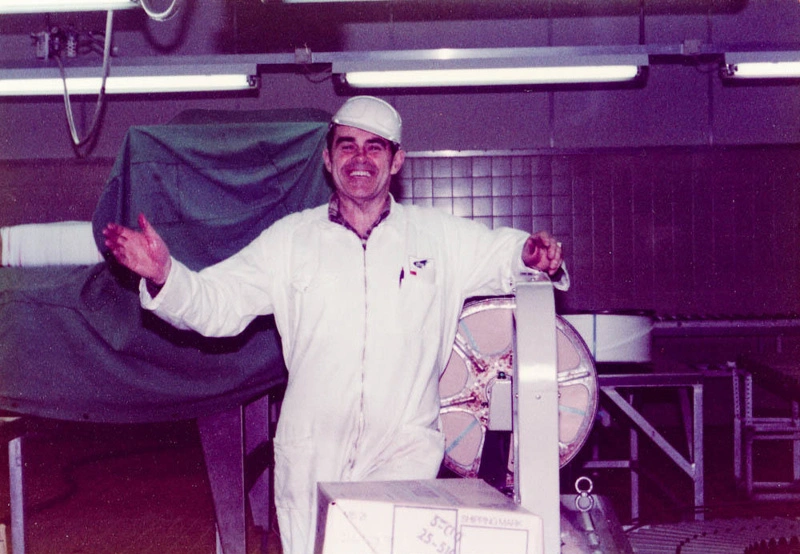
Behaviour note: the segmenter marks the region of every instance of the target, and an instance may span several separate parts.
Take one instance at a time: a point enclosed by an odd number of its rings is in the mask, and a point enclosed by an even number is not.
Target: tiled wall
[[[762,147],[654,148],[568,152],[540,152],[410,153],[394,191],[401,201],[434,206],[493,226],[508,225],[528,231],[545,229],[562,240],[574,287],[556,298],[563,310],[649,309],[665,315],[743,315],[800,313],[800,146],[768,146]],[[7,163],[0,165],[0,225],[89,218],[113,161],[104,159],[69,162]]]
[[[404,202],[435,206],[455,214],[479,220],[491,227],[505,225],[527,230],[549,230],[563,242],[573,282],[572,290],[557,299],[564,310],[652,310],[663,315],[743,315],[800,313],[800,147],[742,147],[738,148],[646,149],[558,153],[410,153],[394,193]]]

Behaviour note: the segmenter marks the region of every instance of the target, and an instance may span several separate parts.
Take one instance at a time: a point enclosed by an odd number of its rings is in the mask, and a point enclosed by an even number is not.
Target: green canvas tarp
[[[117,423],[149,422],[193,418],[250,400],[286,380],[278,336],[270,316],[259,317],[238,337],[212,339],[174,329],[138,306],[138,279],[111,260],[92,267],[0,268],[0,409],[48,418]],[[327,202],[330,192],[320,160],[330,114],[314,110],[237,112],[201,111],[186,112],[167,125],[130,128],[94,213],[93,230],[102,251],[101,230],[109,220],[135,227],[138,214],[143,212],[164,238],[175,257],[196,270],[231,256],[283,215]]]

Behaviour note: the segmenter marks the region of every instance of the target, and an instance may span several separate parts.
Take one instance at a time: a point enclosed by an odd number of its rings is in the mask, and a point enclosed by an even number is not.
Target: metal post
[[[694,505],[696,510],[699,507],[705,509],[704,494],[704,457],[703,446],[704,442],[703,417],[703,383],[693,385],[693,394],[694,426],[692,439],[689,444],[693,452],[693,472],[691,476],[693,480],[694,488]],[[703,520],[705,514],[701,511],[695,511],[694,520]]]
[[[11,534],[11,540],[12,554],[24,554],[25,550],[24,502],[23,479],[22,446],[22,437],[16,437],[9,442],[9,468],[10,490]]]
[[[561,550],[560,515],[558,399],[555,309],[552,284],[545,274],[533,275],[533,281],[518,283],[516,291],[515,334],[515,377],[513,381],[513,417],[515,461],[515,498],[524,508],[542,517],[544,529],[544,554],[558,554]]]
[[[741,484],[742,476],[742,428],[743,424],[740,379],[740,369],[733,367],[732,372],[733,414],[733,468],[734,476],[737,487]]]
[[[234,554],[243,554],[247,553],[246,514],[244,472],[244,406],[237,406],[227,410],[198,418],[197,422],[201,440],[215,510],[217,533],[217,553]]]
[[[793,481],[800,481],[800,440],[794,440],[792,443],[792,451]],[[794,399],[791,403],[791,416],[792,424],[796,429],[800,424],[800,403]]]
[[[637,523],[640,517],[640,505],[639,498],[640,480],[639,473],[640,469],[639,458],[639,439],[638,432],[634,425],[630,427],[629,434],[630,456],[630,462],[631,512],[632,522]],[[632,406],[633,400],[633,393],[628,394],[628,401]]]

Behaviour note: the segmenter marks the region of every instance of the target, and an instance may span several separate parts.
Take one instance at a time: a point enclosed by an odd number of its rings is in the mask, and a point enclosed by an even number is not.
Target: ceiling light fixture
[[[83,11],[103,11],[129,9],[139,7],[139,0],[0,0],[0,14],[35,13],[72,12]]]
[[[800,51],[776,51],[764,52],[735,52],[725,53],[725,63],[722,73],[723,77],[731,79],[763,79],[800,78]]]
[[[241,66],[170,66],[166,65],[152,66],[129,66],[113,65],[110,70],[105,87],[105,94],[184,93],[188,92],[229,91],[255,89],[259,84],[255,65]],[[0,69],[0,96],[37,96],[60,95],[64,94],[64,82],[56,67],[36,69]],[[70,95],[99,94],[102,80],[101,68],[80,68],[67,68],[66,87]]]
[[[649,63],[646,54],[594,55],[554,54],[542,55],[529,49],[470,50],[446,50],[404,53],[415,57],[403,58],[396,55],[379,59],[374,56],[362,59],[348,59],[332,62],[332,73],[341,75],[342,81],[354,88],[405,88],[428,87],[491,86],[611,83],[634,81],[642,72],[642,68]]]

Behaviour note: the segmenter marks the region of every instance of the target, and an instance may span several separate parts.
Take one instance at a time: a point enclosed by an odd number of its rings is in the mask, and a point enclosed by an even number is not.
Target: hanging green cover
[[[271,316],[259,317],[238,337],[208,339],[193,332],[177,330],[139,307],[137,278],[112,260],[88,267],[0,268],[0,408],[19,413],[67,420],[121,423],[150,422],[194,418],[245,402],[286,381],[278,334]],[[93,227],[99,247],[103,250],[101,230],[110,220],[136,228],[138,214],[143,212],[166,241],[173,255],[191,268],[200,269],[225,258],[242,248],[272,223],[286,214],[325,203],[331,194],[320,159],[330,114],[315,110],[254,111],[186,111],[168,125],[132,127],[127,134],[93,216]]]

